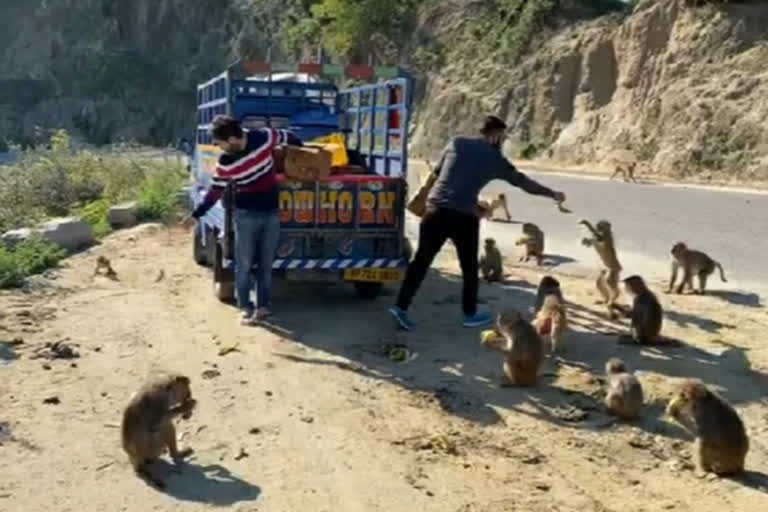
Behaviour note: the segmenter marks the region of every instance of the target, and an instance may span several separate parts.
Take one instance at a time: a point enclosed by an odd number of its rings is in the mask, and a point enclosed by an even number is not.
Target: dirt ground
[[[393,300],[394,290],[372,303],[358,300],[350,287],[281,283],[275,293],[276,317],[269,329],[240,327],[236,311],[212,298],[209,270],[192,263],[190,233],[153,226],[142,226],[110,236],[103,244],[66,261],[62,268],[32,281],[26,290],[0,294],[0,419],[0,511],[167,511],[224,508],[242,512],[347,511],[536,512],[765,510],[768,501],[768,357],[766,309],[728,304],[727,294],[709,297],[661,297],[667,310],[665,333],[688,342],[684,347],[659,350],[616,345],[613,336],[599,334],[614,327],[602,320],[589,280],[560,275],[574,325],[563,355],[546,362],[539,387],[527,389],[500,388],[501,361],[479,345],[479,331],[460,328],[460,284],[452,246],[445,249],[411,310],[419,329],[412,333],[399,333],[385,310]],[[179,471],[166,461],[154,469],[167,480],[167,490],[159,492],[134,476],[118,442],[121,410],[149,372],[161,369],[188,373],[200,406],[190,420],[179,422],[180,444],[194,448],[196,454]],[[690,466],[691,437],[663,419],[663,408],[675,382],[684,377],[699,377],[735,403],[751,435],[747,475],[739,479],[696,478]],[[650,404],[637,424],[612,423],[599,406],[604,362],[615,354],[638,371]],[[506,284],[481,287],[482,302],[493,311],[513,307],[528,310],[541,272],[531,267],[510,268]],[[73,344],[79,358],[46,360],[45,343]],[[92,276],[97,255],[110,256],[121,281]],[[390,349],[404,345],[411,355],[404,363],[389,359]]]

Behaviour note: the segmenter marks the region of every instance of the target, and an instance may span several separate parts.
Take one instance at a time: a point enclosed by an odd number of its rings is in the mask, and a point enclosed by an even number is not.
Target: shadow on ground
[[[533,388],[501,388],[502,361],[495,353],[483,349],[479,342],[480,329],[462,329],[461,324],[461,281],[457,276],[431,271],[409,311],[417,329],[409,334],[399,331],[387,311],[393,300],[391,292],[373,302],[363,302],[355,296],[351,286],[321,286],[283,282],[276,291],[277,314],[266,327],[307,346],[345,359],[350,362],[332,362],[314,357],[291,356],[291,361],[303,364],[329,364],[373,378],[385,380],[414,392],[414,400],[438,403],[443,410],[471,422],[488,425],[503,422],[496,408],[512,410],[549,422],[573,428],[600,429],[615,422],[603,412],[601,404],[604,364],[611,357],[620,357],[633,369],[664,377],[697,378],[715,387],[735,404],[761,400],[768,391],[768,377],[751,370],[743,348],[733,347],[718,355],[687,345],[660,348],[617,345],[616,335],[623,327],[604,318],[603,312],[575,304],[569,305],[569,311],[578,330],[569,333],[563,353],[544,362],[540,385]],[[480,284],[481,306],[496,312],[513,307],[527,314],[534,301],[536,288],[533,283],[508,281],[504,284]],[[663,406],[651,405],[636,426],[654,434],[683,437],[682,431],[662,420]],[[392,348],[406,347],[411,355],[404,363],[391,360]],[[345,327],[345,317],[367,327],[361,332],[350,332]]]
[[[216,506],[230,506],[240,502],[256,501],[261,493],[261,489],[235,476],[225,467],[218,465],[201,466],[193,463],[187,462],[179,469],[174,465],[162,459],[153,462],[152,472],[165,481],[166,486],[163,492],[181,501],[204,503]]]

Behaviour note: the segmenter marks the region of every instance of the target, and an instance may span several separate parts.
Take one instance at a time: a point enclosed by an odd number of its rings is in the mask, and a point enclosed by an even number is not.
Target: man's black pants
[[[463,277],[462,303],[464,315],[472,315],[476,314],[479,281],[478,274],[479,219],[475,216],[448,209],[428,207],[420,225],[418,249],[407,270],[397,301],[397,306],[404,310],[408,309],[416,292],[422,283],[430,266],[447,239],[451,239],[456,247]]]

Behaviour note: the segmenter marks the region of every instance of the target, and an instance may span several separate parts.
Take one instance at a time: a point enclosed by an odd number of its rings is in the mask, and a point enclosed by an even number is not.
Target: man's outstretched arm
[[[565,195],[561,192],[555,191],[537,182],[518,170],[511,162],[502,157],[504,167],[500,177],[512,185],[521,189],[530,194],[535,195],[548,197],[561,202],[565,200]]]

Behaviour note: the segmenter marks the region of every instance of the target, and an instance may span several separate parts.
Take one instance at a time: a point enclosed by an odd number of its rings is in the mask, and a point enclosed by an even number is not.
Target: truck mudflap
[[[339,258],[317,259],[301,259],[283,258],[273,261],[273,271],[286,271],[287,275],[306,276],[310,273],[325,274],[333,281],[339,280],[339,275],[343,281],[358,282],[392,283],[401,281],[408,263],[407,258],[365,258],[361,259]],[[225,270],[234,271],[234,261],[225,259],[224,266]],[[259,267],[255,264],[254,269]]]

